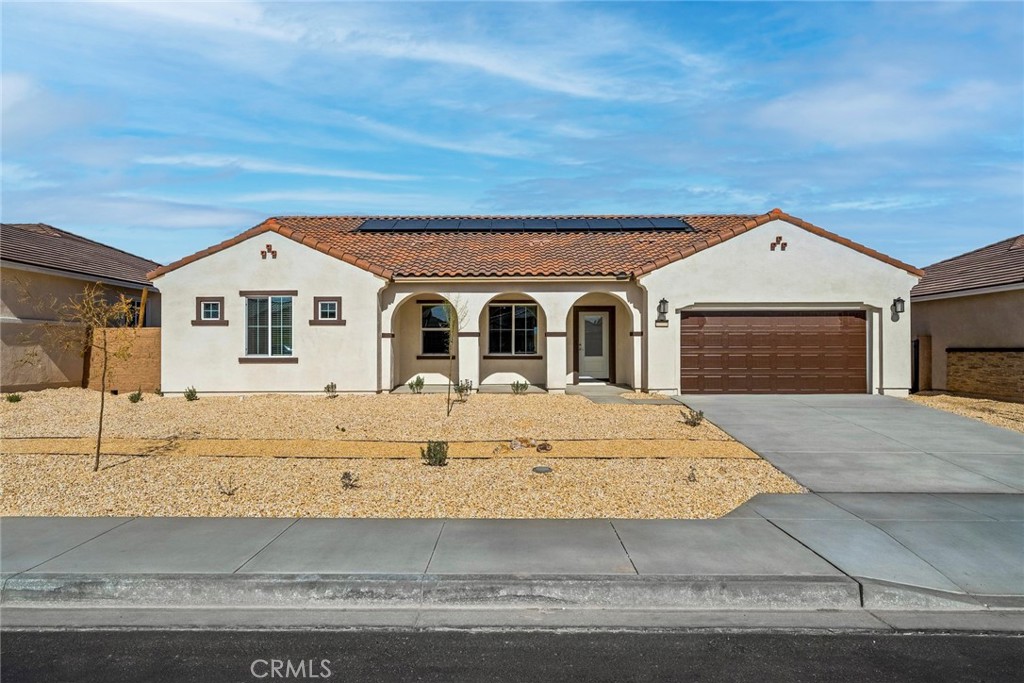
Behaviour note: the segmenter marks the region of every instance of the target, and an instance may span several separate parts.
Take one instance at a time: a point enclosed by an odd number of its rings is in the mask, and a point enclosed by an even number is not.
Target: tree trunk
[[[101,449],[107,379],[108,362],[107,343],[107,328],[102,328],[102,345],[101,349],[102,359],[101,382],[101,398],[96,445],[95,458],[93,470],[95,473],[99,470],[101,454]]]

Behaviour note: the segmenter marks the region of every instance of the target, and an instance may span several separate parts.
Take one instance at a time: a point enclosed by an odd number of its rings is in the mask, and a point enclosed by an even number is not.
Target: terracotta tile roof
[[[141,285],[148,285],[147,273],[158,267],[158,263],[45,224],[18,224],[2,223],[0,227],[0,257],[6,261],[72,273],[107,280],[114,280]]]
[[[637,277],[778,218],[918,275],[917,269],[776,210],[760,215],[677,215],[693,227],[695,231],[663,230],[580,232],[519,231],[515,232],[359,232],[358,227],[369,218],[421,219],[524,218],[653,218],[657,216],[372,216],[285,216],[272,218],[231,239],[151,272],[150,277],[156,277],[264,232],[272,231],[388,279],[408,277]]]
[[[925,277],[911,291],[912,297],[958,292],[984,288],[1017,284],[1024,284],[1024,235],[1019,235],[937,263],[925,268]]]

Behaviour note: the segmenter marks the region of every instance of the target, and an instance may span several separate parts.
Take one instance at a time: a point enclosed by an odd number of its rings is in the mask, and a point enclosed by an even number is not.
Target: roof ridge
[[[997,241],[951,257],[936,262],[923,268],[926,270],[942,264],[959,259],[996,246],[1002,243],[1007,242],[1014,241],[1024,236],[1024,232],[1022,234],[1003,239]]]
[[[143,261],[161,266],[160,263],[106,243],[91,239],[65,229],[41,222],[33,223],[18,223],[4,222],[3,225],[15,227],[27,226],[27,225],[44,227],[59,233],[82,240],[86,242],[112,250]]]

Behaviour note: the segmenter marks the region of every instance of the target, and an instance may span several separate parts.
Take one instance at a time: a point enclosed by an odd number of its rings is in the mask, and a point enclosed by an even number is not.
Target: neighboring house
[[[140,312],[143,291],[147,290],[144,326],[160,326],[160,297],[146,278],[146,273],[160,264],[45,224],[4,224],[0,225],[0,359],[0,387],[4,392],[84,385],[85,360],[80,354],[60,348],[41,328],[59,318],[58,308],[78,294],[90,283],[101,283],[113,296],[122,293],[139,303]]]
[[[925,268],[925,277],[912,289],[914,356],[919,390],[941,390],[1022,401],[1024,397],[1024,235],[1019,235],[935,264]]]
[[[908,394],[911,376],[909,315],[896,320],[889,312],[896,299],[907,300],[922,271],[776,210],[762,215],[547,217],[273,217],[236,237],[149,273],[161,291],[164,304],[162,389],[177,393],[193,385],[201,392],[319,391],[331,381],[342,391],[387,392],[421,375],[428,384],[446,384],[449,365],[444,301],[461,310],[458,337],[452,344],[456,378],[484,387],[524,380],[553,392],[587,379],[607,380],[633,388],[669,394],[695,392],[838,392]]]

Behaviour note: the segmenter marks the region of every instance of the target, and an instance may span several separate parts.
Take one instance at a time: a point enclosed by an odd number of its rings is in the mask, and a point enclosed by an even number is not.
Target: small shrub
[[[408,388],[415,394],[421,394],[424,386],[425,385],[425,381],[423,377],[418,375],[412,380],[407,383]]]
[[[690,427],[697,427],[704,421],[704,415],[703,411],[695,411],[690,409],[688,413],[683,413],[683,422]]]
[[[336,382],[331,382],[324,386],[324,391],[328,399],[329,398],[336,398],[338,395]]]
[[[342,488],[346,490],[357,488],[359,488],[359,474],[349,471],[344,471],[341,476],[341,480]]]
[[[690,483],[696,483],[697,481],[696,470],[694,465],[690,465],[689,472],[686,480]]]
[[[470,394],[472,393],[473,383],[471,380],[461,380],[455,388],[456,393],[459,401],[465,402]]]
[[[521,395],[526,393],[530,385],[529,382],[524,382],[516,381],[511,383],[511,387],[513,394],[517,395]]]
[[[421,457],[426,464],[432,466],[446,466],[448,458],[448,441],[428,441],[426,448],[421,447]]]
[[[135,392],[131,393],[128,397],[130,402],[134,404],[139,402],[143,399],[141,388]]]
[[[15,403],[20,402],[22,398],[21,394],[17,393],[11,393],[6,395],[6,401],[11,403]]]
[[[160,387],[157,387],[154,393],[159,397],[163,397],[164,395]]]
[[[184,398],[188,401],[195,401],[199,399],[197,390],[193,387],[188,387],[184,392]]]
[[[219,480],[217,482],[218,489],[221,495],[232,496],[240,489],[241,485],[234,485],[233,477],[229,477],[226,483]]]

